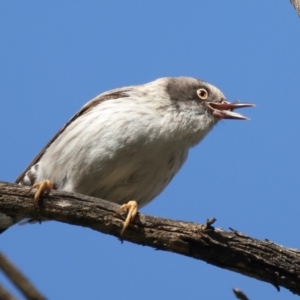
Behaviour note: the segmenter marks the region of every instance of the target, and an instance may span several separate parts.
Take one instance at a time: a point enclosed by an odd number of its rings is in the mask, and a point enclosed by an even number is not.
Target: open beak
[[[211,110],[213,115],[218,118],[221,119],[229,119],[244,120],[248,120],[250,119],[246,117],[241,114],[234,112],[233,110],[240,108],[250,107],[254,107],[256,105],[249,103],[244,103],[237,101],[237,100],[231,103],[226,101],[227,100],[223,100],[219,102],[207,102],[205,103],[207,107]]]

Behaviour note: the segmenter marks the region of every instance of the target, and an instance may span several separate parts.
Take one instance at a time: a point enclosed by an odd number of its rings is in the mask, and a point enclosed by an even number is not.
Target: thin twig
[[[0,253],[0,268],[6,275],[16,286],[26,298],[26,299],[35,300],[42,300],[47,299],[42,295],[37,290],[29,281],[2,253]],[[5,298],[0,298],[1,299],[7,299]]]
[[[249,299],[244,293],[244,292],[239,289],[235,288],[234,287],[233,291],[237,299],[244,300],[249,300]]]
[[[0,299],[3,300],[18,300],[9,292],[0,284]]]

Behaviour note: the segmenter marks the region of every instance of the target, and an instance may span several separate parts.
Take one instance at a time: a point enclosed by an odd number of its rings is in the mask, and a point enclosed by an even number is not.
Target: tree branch
[[[184,222],[147,216],[139,213],[133,222],[124,233],[122,239],[136,244],[145,245],[161,250],[173,252],[205,261],[210,264],[273,284],[279,291],[279,286],[285,287],[294,293],[300,295],[300,252],[295,249],[285,248],[267,240],[263,241],[251,238],[235,230],[228,232],[211,226],[211,221],[204,225],[188,222]],[[39,207],[33,207],[33,195],[28,188],[8,183],[0,182],[0,211],[12,215],[18,215],[40,219],[44,218],[74,225],[84,226],[103,233],[112,235],[120,238],[120,233],[125,215],[117,212],[119,206],[113,203],[79,194],[67,193],[63,191],[51,191],[50,195],[44,196]]]

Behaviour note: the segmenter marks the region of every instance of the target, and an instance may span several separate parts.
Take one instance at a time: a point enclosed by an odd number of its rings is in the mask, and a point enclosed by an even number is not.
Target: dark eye
[[[202,88],[197,90],[197,94],[200,99],[205,100],[208,98],[208,91],[205,89]]]

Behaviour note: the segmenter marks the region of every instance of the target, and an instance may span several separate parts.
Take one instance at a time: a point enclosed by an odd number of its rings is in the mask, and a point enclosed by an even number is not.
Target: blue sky
[[[64,123],[86,102],[98,94],[112,88],[143,83],[165,76],[189,76],[201,78],[219,87],[229,99],[255,103],[257,108],[242,110],[252,121],[221,121],[199,146],[192,149],[187,162],[165,191],[150,204],[142,209],[143,213],[168,218],[201,223],[211,217],[217,218],[216,227],[232,227],[258,239],[269,239],[286,247],[300,248],[299,228],[300,194],[299,144],[300,78],[300,20],[289,1],[195,1],[47,1],[0,1],[0,95],[1,107],[0,130],[1,141],[0,160],[0,180],[12,182]],[[41,225],[15,226],[0,236],[0,248],[31,280],[49,299],[172,299],[234,299],[231,289],[235,287],[242,289],[251,299],[295,299],[291,293],[283,289],[278,293],[273,286],[193,259],[128,243],[121,244],[118,239],[84,228],[53,222],[48,222]],[[2,275],[0,281],[10,287]]]

